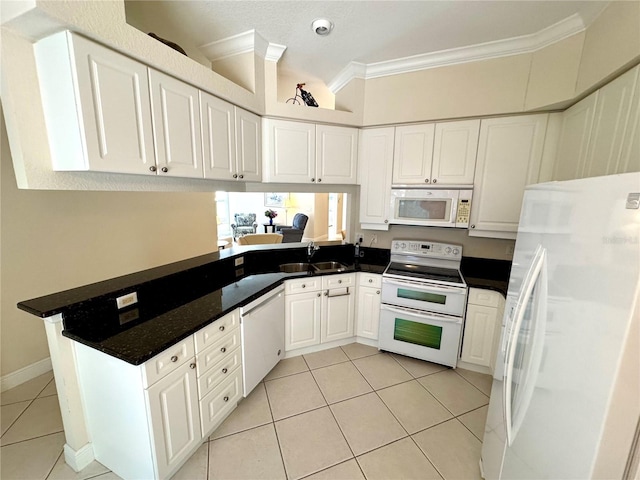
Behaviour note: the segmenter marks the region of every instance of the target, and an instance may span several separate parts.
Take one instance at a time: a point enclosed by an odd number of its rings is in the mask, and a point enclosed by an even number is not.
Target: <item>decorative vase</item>
[[[269,225],[273,225],[273,218],[269,218]]]

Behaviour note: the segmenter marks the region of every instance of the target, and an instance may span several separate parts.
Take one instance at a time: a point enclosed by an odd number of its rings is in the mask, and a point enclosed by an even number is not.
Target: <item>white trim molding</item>
[[[344,69],[328,84],[328,88],[335,94],[355,78],[369,79],[418,71],[433,68],[534,52],[585,30],[586,26],[579,14],[575,14],[551,26],[532,34],[479,44],[406,57],[392,60],[367,64],[352,62]]]
[[[247,53],[253,53],[267,60],[278,62],[287,47],[279,44],[270,43],[256,31],[253,29],[242,33],[223,39],[200,46],[199,48],[208,59],[213,62],[225,59],[234,56]]]
[[[51,357],[46,358],[1,377],[0,380],[0,393],[15,387],[52,370],[52,366]]]
[[[88,466],[95,458],[93,447],[91,443],[88,443],[76,451],[67,444],[65,442],[64,449],[64,455],[65,461],[75,472],[79,472]]]

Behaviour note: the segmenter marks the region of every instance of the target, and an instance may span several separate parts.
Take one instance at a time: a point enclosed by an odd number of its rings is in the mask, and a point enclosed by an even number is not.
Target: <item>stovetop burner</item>
[[[385,272],[385,274],[408,277],[412,277],[417,279],[430,280],[464,286],[465,284],[457,269],[453,269],[405,263],[391,262]]]

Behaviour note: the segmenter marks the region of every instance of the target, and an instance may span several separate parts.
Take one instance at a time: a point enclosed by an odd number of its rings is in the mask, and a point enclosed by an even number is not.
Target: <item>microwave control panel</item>
[[[456,218],[456,227],[464,226],[468,226],[469,222],[471,206],[471,199],[466,199],[460,198],[458,201],[457,211]]]

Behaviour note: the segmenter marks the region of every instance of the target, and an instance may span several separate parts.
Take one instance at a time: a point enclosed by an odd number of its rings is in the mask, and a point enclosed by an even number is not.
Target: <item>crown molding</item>
[[[252,29],[237,35],[206,44],[199,47],[202,52],[210,61],[215,62],[230,57],[246,53],[253,53],[265,59],[278,62],[287,47],[283,45],[270,43],[256,31]]]
[[[585,30],[585,25],[582,19],[577,13],[555,24],[533,34],[480,44],[407,57],[381,62],[366,64],[352,62],[346,67],[328,84],[328,88],[335,94],[354,78],[360,78],[369,79],[418,71],[433,68],[534,52]]]

